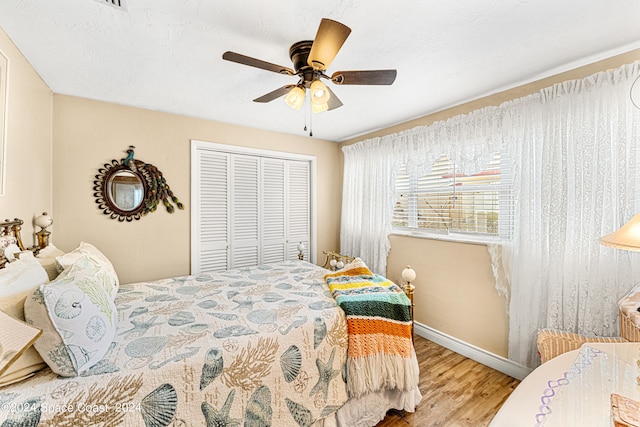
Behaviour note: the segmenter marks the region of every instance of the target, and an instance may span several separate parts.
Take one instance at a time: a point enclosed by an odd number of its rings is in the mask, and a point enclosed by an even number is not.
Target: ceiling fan
[[[351,32],[350,28],[334,20],[323,18],[319,26],[315,39],[302,41],[293,44],[289,50],[289,55],[293,65],[293,69],[229,51],[225,52],[222,57],[226,60],[290,76],[297,75],[299,79],[298,83],[286,85],[253,100],[255,102],[266,103],[286,95],[285,102],[294,109],[298,110],[303,106],[307,89],[310,93],[312,111],[318,112],[336,109],[343,105],[339,99],[320,79],[326,79],[338,85],[391,85],[395,80],[397,72],[395,69],[373,70],[337,71],[329,77],[325,72]]]

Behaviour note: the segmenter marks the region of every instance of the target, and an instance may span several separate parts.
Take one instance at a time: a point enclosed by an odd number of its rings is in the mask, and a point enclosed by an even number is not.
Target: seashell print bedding
[[[334,412],[346,402],[345,364],[348,338],[344,313],[334,302],[322,277],[326,270],[306,262],[288,261],[257,267],[122,285],[116,298],[118,321],[116,336],[106,355],[83,376],[71,378],[58,377],[48,369],[23,382],[0,389],[0,424],[39,426],[91,425],[114,426],[306,426]],[[69,315],[73,315],[72,308],[62,307]]]

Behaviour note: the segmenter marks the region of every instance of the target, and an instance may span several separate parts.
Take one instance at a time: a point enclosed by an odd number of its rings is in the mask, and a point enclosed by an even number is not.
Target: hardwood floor
[[[389,413],[384,420],[379,423],[377,427],[445,427],[469,426],[478,427],[487,426],[504,401],[519,383],[517,380],[449,350],[421,337],[415,336],[415,346],[420,368],[420,380],[419,387],[423,397],[421,402],[414,413]]]

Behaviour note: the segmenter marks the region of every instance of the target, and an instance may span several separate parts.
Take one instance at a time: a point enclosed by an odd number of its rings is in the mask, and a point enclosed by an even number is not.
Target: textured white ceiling
[[[396,68],[399,74],[393,86],[332,86],[345,106],[332,111],[313,115],[313,137],[338,141],[447,108],[454,105],[640,47],[640,0],[386,0],[325,0],[312,2],[271,0],[123,0],[125,11],[107,5],[105,0],[0,0],[0,25],[54,92],[305,136],[303,127],[310,114],[288,108],[281,98],[263,105],[251,100],[298,79],[294,76],[286,76],[222,60],[222,53],[228,50],[292,68],[288,53],[291,43],[313,38],[322,17],[331,18],[349,26],[353,31],[326,74],[341,70]]]

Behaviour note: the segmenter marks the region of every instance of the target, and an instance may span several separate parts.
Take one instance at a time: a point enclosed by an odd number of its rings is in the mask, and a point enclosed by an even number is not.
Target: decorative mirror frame
[[[174,194],[160,171],[153,165],[134,158],[134,146],[128,146],[127,157],[119,161],[114,159],[109,163],[105,163],[103,168],[99,169],[93,187],[95,200],[101,210],[112,219],[116,219],[121,222],[137,220],[149,213],[155,211],[160,204],[164,205],[168,213],[174,213],[174,204],[178,209],[183,210],[184,206]],[[144,192],[140,205],[131,210],[125,210],[118,206],[112,198],[109,186],[114,176],[120,171],[125,171],[139,178]]]
[[[101,210],[112,219],[116,219],[121,222],[124,221],[130,222],[133,220],[139,220],[144,214],[149,191],[149,187],[144,176],[138,172],[132,170],[127,166],[114,159],[111,163],[105,163],[103,168],[100,168],[98,173],[94,182],[94,196]],[[114,203],[110,196],[109,186],[112,179],[120,171],[125,171],[138,177],[142,185],[144,194],[141,202],[138,207],[131,210],[123,210]]]

